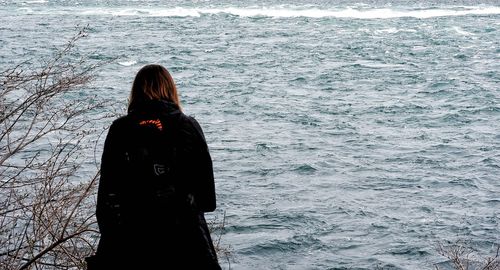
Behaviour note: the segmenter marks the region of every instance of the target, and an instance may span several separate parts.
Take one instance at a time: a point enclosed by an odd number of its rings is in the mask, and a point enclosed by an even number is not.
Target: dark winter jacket
[[[101,236],[96,256],[90,260],[89,265],[96,261],[100,269],[128,269],[133,266],[143,269],[220,269],[214,248],[204,216],[204,212],[215,211],[216,203],[212,162],[202,130],[196,120],[182,113],[174,103],[163,101],[149,101],[131,107],[127,116],[115,120],[111,126],[106,139],[102,159],[97,206],[97,218]],[[157,155],[162,160],[152,164],[149,157]]]

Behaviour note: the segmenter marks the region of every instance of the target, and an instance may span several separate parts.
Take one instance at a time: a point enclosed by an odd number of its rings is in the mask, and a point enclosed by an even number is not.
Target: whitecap
[[[395,28],[388,28],[386,29],[376,30],[375,33],[389,33],[387,34],[398,33],[399,31],[399,30]]]
[[[150,15],[149,10],[145,9],[125,8],[124,9],[118,8],[92,8],[81,11],[81,14],[86,15],[101,15],[122,16],[148,16]]]
[[[48,0],[29,0],[31,1],[27,1],[24,3],[31,4],[37,4],[48,3]]]
[[[34,13],[34,10],[30,8],[26,7],[21,8],[17,9],[22,12],[27,14],[31,14]]]
[[[458,33],[458,34],[466,36],[471,35],[475,35],[472,33],[468,32],[464,30],[461,27],[455,26],[451,28]]]
[[[374,32],[377,34],[392,34],[402,32],[408,32],[413,33],[418,31],[414,29],[405,29],[391,28],[387,28],[385,29],[375,30]]]
[[[197,14],[215,14],[224,13],[244,17],[259,17],[259,16],[280,18],[287,17],[299,17],[322,18],[327,17],[346,18],[369,19],[386,19],[407,17],[422,18],[427,18],[449,16],[480,15],[500,14],[500,7],[472,7],[456,9],[431,9],[409,10],[399,10],[386,8],[378,9],[359,9],[349,8],[336,10],[332,9],[324,9],[312,8],[308,9],[292,8],[239,8],[229,7],[218,9],[195,9]]]
[[[401,64],[396,64],[382,63],[373,61],[363,60],[359,60],[354,62],[354,65],[357,65],[370,68],[404,68],[405,66]]]
[[[234,7],[212,8],[186,8],[182,7],[166,8],[149,8],[127,7],[125,8],[94,8],[66,10],[64,13],[69,14],[73,13],[85,15],[137,16],[142,17],[199,17],[203,15],[212,15],[225,14],[242,17],[261,17],[284,18],[296,17],[325,18],[329,17],[336,18],[375,19],[386,19],[410,17],[418,18],[422,19],[435,17],[452,16],[479,15],[489,15],[500,14],[500,7],[458,7],[442,9],[434,9],[434,8],[410,10],[395,9],[389,8],[359,9],[350,7],[339,9],[322,9],[311,7]]]
[[[137,63],[137,61],[133,60],[129,61],[118,62],[119,65],[126,66],[131,66]]]
[[[200,17],[201,15],[198,9],[175,7],[177,8],[169,9],[161,9],[155,10],[150,13],[151,16],[156,17]]]
[[[202,15],[195,9],[191,9],[176,7],[177,8],[164,9],[160,8],[156,9],[140,8],[95,8],[87,9],[80,12],[84,15],[111,16],[128,16],[151,17],[198,17]]]

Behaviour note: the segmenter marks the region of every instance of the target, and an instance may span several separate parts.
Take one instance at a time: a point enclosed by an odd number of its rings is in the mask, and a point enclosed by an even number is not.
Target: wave
[[[126,66],[131,66],[137,63],[137,61],[133,60],[129,60],[131,61],[126,61],[118,62],[119,65]]]
[[[48,3],[48,0],[29,0],[31,1],[27,1],[24,3],[29,4],[37,4]]]
[[[401,10],[385,8],[375,9],[356,9],[352,8],[336,9],[325,9],[311,8],[307,9],[293,8],[239,8],[235,7],[217,8],[189,8],[177,7],[175,8],[114,8],[92,9],[81,11],[82,15],[100,15],[123,16],[139,16],[162,17],[199,17],[203,15],[210,15],[225,14],[242,17],[262,17],[285,18],[295,17],[324,18],[330,17],[335,18],[377,19],[385,19],[409,17],[426,19],[425,18],[454,16],[477,15],[491,15],[500,14],[500,7],[462,7],[442,9],[429,9]]]
[[[466,36],[473,35],[474,35],[473,33],[469,32],[468,32],[457,26],[455,26],[451,28],[456,31],[458,34]]]

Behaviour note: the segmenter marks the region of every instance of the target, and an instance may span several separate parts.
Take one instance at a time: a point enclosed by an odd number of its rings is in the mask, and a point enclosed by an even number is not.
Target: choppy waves
[[[151,8],[124,7],[122,8],[86,8],[70,9],[54,11],[30,9],[22,9],[29,13],[35,13],[56,12],[61,15],[70,15],[115,16],[133,16],[164,17],[200,17],[204,15],[218,15],[222,14],[243,17],[262,17],[285,18],[301,17],[312,18],[343,18],[366,19],[384,19],[403,18],[407,17],[425,19],[427,18],[474,15],[478,16],[495,15],[500,14],[500,7],[473,7],[436,8],[412,9],[407,10],[401,9],[379,8],[372,9],[344,8],[331,9],[309,8],[304,8],[296,7],[292,8],[274,7],[234,7],[212,8],[188,8],[184,7],[166,8],[159,7]]]
[[[443,268],[450,264],[434,250],[435,243],[464,237],[485,255],[500,241],[500,185],[498,179],[500,168],[499,17],[498,6],[451,6],[425,2],[423,7],[368,5],[332,7],[330,2],[315,6],[232,6],[208,7],[199,2],[177,8],[147,7],[152,1],[113,1],[80,1],[86,5],[56,4],[50,1],[23,5],[8,5],[1,9],[0,43],[2,50],[0,66],[7,66],[29,56],[36,58],[64,42],[64,38],[74,34],[76,24],[89,26],[89,36],[81,41],[79,49],[97,59],[118,59],[103,68],[95,84],[99,93],[125,106],[131,82],[139,67],[150,62],[164,64],[176,79],[185,112],[197,117],[204,130],[214,162],[218,200],[218,214],[225,210],[227,217],[223,243],[231,245],[234,256],[230,269],[400,269],[413,270]]]

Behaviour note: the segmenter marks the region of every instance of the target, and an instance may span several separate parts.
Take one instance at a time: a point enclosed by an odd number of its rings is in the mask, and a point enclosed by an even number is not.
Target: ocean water
[[[491,254],[500,240],[500,1],[325,1],[168,1],[28,0],[24,1],[0,1],[0,66],[2,70],[23,60],[47,56],[83,26],[88,25],[89,36],[79,42],[79,49],[94,59],[117,59],[101,69],[91,89],[125,107],[129,89],[136,71],[147,63],[161,63],[171,71],[178,84],[185,112],[196,117],[203,127],[213,159],[218,197],[218,211],[207,218],[226,214],[226,229],[221,241],[232,249],[230,269],[432,269],[436,263],[445,269],[450,264],[435,251],[437,242],[464,240],[481,254]],[[221,257],[225,270],[230,265]],[[95,124],[108,127],[110,121]]]

